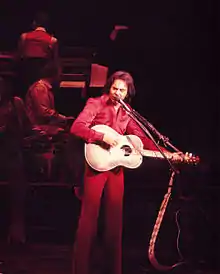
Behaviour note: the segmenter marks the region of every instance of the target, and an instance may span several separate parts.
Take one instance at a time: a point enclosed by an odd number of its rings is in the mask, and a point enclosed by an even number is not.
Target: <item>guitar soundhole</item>
[[[124,156],[129,156],[131,154],[132,150],[128,145],[124,145],[120,148],[124,151]]]

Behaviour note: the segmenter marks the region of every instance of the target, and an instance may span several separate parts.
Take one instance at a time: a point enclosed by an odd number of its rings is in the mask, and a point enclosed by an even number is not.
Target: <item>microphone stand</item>
[[[165,154],[157,143],[154,138],[151,134],[147,127],[155,134],[164,142],[165,146],[169,145],[172,148],[177,152],[181,152],[179,150],[170,143],[168,138],[159,133],[153,126],[151,123],[150,123],[136,111],[132,109],[130,109],[122,99],[118,99],[118,101],[126,111],[131,118],[138,124],[145,133],[152,141],[155,145],[164,158],[168,163],[171,169],[174,173],[179,174],[180,172],[175,167]]]
[[[184,262],[182,257],[181,261],[169,266],[170,265],[163,265],[159,263],[155,255],[155,248],[158,235],[164,216],[166,209],[170,199],[173,186],[174,178],[175,174],[181,173],[175,167],[162,150],[153,137],[148,129],[149,129],[156,135],[157,135],[160,140],[162,140],[165,146],[170,146],[175,152],[181,152],[170,143],[168,138],[164,136],[158,131],[156,130],[154,126],[143,117],[135,110],[129,108],[123,100],[118,99],[118,101],[126,111],[131,118],[137,123],[144,132],[151,139],[162,155],[168,163],[171,169],[171,174],[168,185],[168,188],[160,207],[156,220],[150,239],[149,243],[148,252],[148,258],[150,262],[154,268],[160,271],[167,271],[173,269],[178,266],[182,265]],[[179,250],[178,245],[177,247],[177,248],[181,258],[181,254]]]

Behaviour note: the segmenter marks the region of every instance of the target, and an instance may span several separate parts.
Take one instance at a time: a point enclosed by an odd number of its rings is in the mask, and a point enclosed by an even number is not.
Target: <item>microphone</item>
[[[130,108],[126,105],[126,104],[121,98],[117,96],[116,99],[116,101],[118,101],[126,111],[131,112]]]

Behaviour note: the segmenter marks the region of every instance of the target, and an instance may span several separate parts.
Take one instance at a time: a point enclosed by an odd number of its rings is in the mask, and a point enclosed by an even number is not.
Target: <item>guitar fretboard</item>
[[[150,157],[163,159],[164,157],[161,153],[160,151],[144,150],[140,153],[144,156],[146,157]],[[171,153],[164,152],[165,156],[169,159],[173,156],[172,155]]]

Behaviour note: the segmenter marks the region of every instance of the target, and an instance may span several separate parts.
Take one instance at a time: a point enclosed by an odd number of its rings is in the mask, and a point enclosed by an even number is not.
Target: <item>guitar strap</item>
[[[150,262],[154,267],[156,269],[160,271],[167,271],[172,269],[177,266],[181,265],[184,262],[180,262],[170,266],[162,265],[158,262],[155,256],[155,246],[160,228],[161,226],[166,209],[171,196],[172,189],[175,172],[172,172],[169,182],[168,187],[167,193],[164,196],[164,198],[161,204],[157,218],[154,226],[153,231],[151,235],[148,252],[148,257]]]

